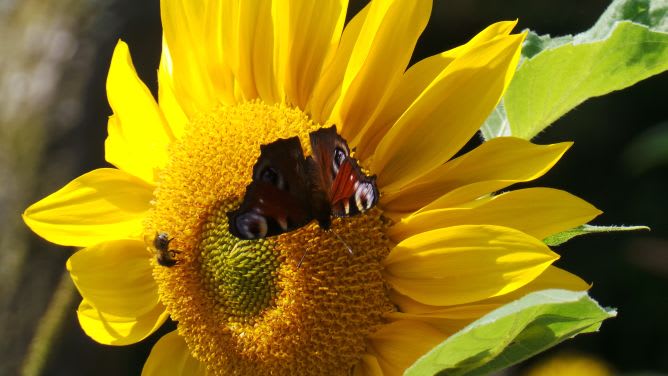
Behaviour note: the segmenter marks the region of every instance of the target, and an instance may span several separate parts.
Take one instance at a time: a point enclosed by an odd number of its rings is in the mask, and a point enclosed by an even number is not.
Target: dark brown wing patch
[[[253,168],[253,180],[247,187],[241,206],[236,210],[228,213],[230,233],[243,239],[254,239],[277,235],[303,226],[312,220],[310,201],[302,199],[308,196],[310,192],[307,176],[307,166],[300,143],[297,137],[286,139],[280,139],[270,144],[261,146],[261,154]]]

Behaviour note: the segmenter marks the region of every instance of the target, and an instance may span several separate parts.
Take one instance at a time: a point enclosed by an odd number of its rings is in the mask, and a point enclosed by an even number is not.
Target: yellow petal
[[[156,306],[153,311],[148,312],[138,317],[121,317],[105,313],[94,307],[84,299],[77,310],[77,316],[81,327],[87,335],[97,342],[103,344],[108,345],[123,346],[133,344],[141,341],[157,330],[166,320],[169,316],[162,306]]]
[[[411,66],[402,77],[397,87],[392,92],[388,100],[378,112],[378,115],[366,124],[351,144],[358,145],[355,156],[363,161],[372,154],[381,138],[387,131],[415,100],[446,68],[454,59],[470,50],[476,46],[498,37],[508,35],[517,23],[516,21],[502,21],[489,26],[464,45],[424,59]]]
[[[400,311],[388,313],[384,317],[392,321],[409,320],[424,322],[437,328],[448,335],[454,334],[472,322],[480,318],[495,309],[501,306],[499,303],[484,303],[485,301],[453,306],[435,306],[423,304],[395,291],[390,291],[391,300],[399,307]]]
[[[342,81],[340,96],[330,117],[331,121],[339,125],[341,134],[347,139],[352,139],[362,127],[376,112],[381,105],[389,99],[390,95],[398,84],[409,62],[418,38],[426,26],[431,10],[431,1],[423,0],[403,0],[391,1],[371,1],[368,14],[365,19],[347,65]]]
[[[150,260],[153,256],[142,240],[116,240],[106,242],[77,251],[67,260],[67,268],[70,273],[75,284],[84,299],[90,304],[101,311],[118,316],[129,317],[140,316],[153,310],[155,306],[159,305],[159,299],[157,285],[152,276],[152,267]]]
[[[406,320],[401,320],[385,325],[370,337],[370,353],[375,355],[382,370],[384,376],[396,375],[400,375],[421,356],[446,339],[446,335],[439,330],[432,326],[422,322]]]
[[[356,364],[353,370],[353,375],[356,376],[384,376],[384,375],[377,358],[375,356],[368,354],[363,354],[358,364]]]
[[[453,59],[465,54],[465,53],[479,45],[499,37],[508,36],[517,24],[517,20],[512,21],[501,21],[490,25],[480,32],[465,44],[446,51],[440,54],[443,58],[449,58]]]
[[[385,317],[393,321],[402,320],[413,320],[427,323],[448,334],[453,334],[460,330],[473,321],[504,305],[520,298],[531,292],[555,288],[576,291],[588,290],[589,285],[577,276],[551,265],[538,277],[526,285],[507,294],[488,299],[462,305],[442,307],[423,304],[395,291],[390,292],[391,299],[401,311],[387,314]]]
[[[438,306],[421,303],[392,289],[389,294],[392,301],[399,309],[398,313],[402,314],[402,316],[395,316],[394,313],[386,315],[390,318],[401,317],[412,317],[416,319],[427,317],[436,316],[449,319],[457,319],[462,320],[478,318],[499,306],[497,303],[489,303],[485,300],[466,304],[450,306]],[[403,316],[405,315],[413,315],[411,316]]]
[[[214,1],[205,1],[206,7],[205,18],[204,20],[193,18],[193,22],[198,23],[203,23],[204,31],[204,40],[193,40],[194,43],[198,43],[203,49],[199,54],[206,55],[207,72],[216,97],[219,102],[232,105],[237,103],[240,97],[236,97],[235,90],[237,83],[235,80],[234,73],[229,62],[236,52],[226,49],[230,47],[225,38],[237,34],[236,30],[230,30],[233,9],[237,6],[231,1]],[[190,6],[199,7],[201,2],[186,2]]]
[[[218,102],[215,88],[209,73],[209,53],[216,54],[220,49],[220,44],[210,43],[207,34],[206,27],[211,26],[205,16],[212,14],[212,4],[194,1],[161,0],[161,17],[165,39],[172,62],[170,74],[174,91],[181,107],[187,116],[191,116],[195,113],[208,110]],[[224,64],[217,67],[223,73],[227,68]],[[233,92],[231,88],[227,88],[228,96],[232,97]],[[221,33],[219,28],[215,33]]]
[[[453,189],[437,199],[440,205],[444,206],[453,207],[464,205],[473,201],[487,197],[492,193],[517,182],[513,180],[490,180],[488,181],[476,182]],[[408,195],[401,192],[400,196],[393,196],[396,200],[389,203],[380,205],[384,210],[383,215],[390,219],[396,223],[415,212],[423,209],[426,200],[419,196],[415,196],[414,202],[409,202]],[[409,191],[412,187],[407,189]]]
[[[470,139],[497,104],[515,70],[524,34],[496,38],[473,48],[451,63],[407,109],[383,138],[376,149],[370,169],[378,174],[378,184],[388,190],[396,189],[401,187],[444,163]]]
[[[555,266],[551,265],[538,277],[526,285],[518,289],[507,294],[495,297],[480,302],[483,304],[494,304],[503,305],[520,298],[532,292],[548,289],[562,289],[574,291],[586,291],[592,286],[576,275]]]
[[[383,187],[382,205],[384,210],[391,212],[414,212],[440,197],[444,199],[444,194],[465,186],[469,185],[468,191],[457,193],[456,197],[447,198],[450,205],[468,200],[472,200],[486,194],[508,186],[514,183],[533,180],[543,175],[555,164],[573,143],[563,143],[548,145],[535,145],[528,141],[511,137],[499,137],[484,143],[470,152],[448,162],[399,189],[391,189]]]
[[[420,317],[420,315],[435,316],[451,319],[475,319],[502,305],[522,297],[531,292],[549,289],[562,289],[574,291],[583,291],[589,289],[589,285],[579,277],[571,273],[552,265],[550,265],[546,270],[533,280],[527,284],[507,294],[466,304],[447,307],[424,304],[414,300],[407,296],[393,290],[389,293],[392,302],[399,307],[400,312],[415,315],[414,318]]]
[[[180,138],[182,135],[188,120],[176,97],[172,80],[172,70],[173,70],[171,58],[167,45],[163,37],[163,46],[161,58],[158,71],[158,94],[160,107],[175,138]]]
[[[573,228],[588,222],[602,212],[588,203],[564,191],[547,188],[529,188],[505,193],[486,199],[475,200],[464,207],[442,207],[438,200],[415,213],[404,218],[389,229],[388,234],[393,241],[398,242],[405,238],[428,230],[456,225],[479,224],[486,224],[503,226],[517,229],[539,239],[543,239],[550,235]]]
[[[62,245],[85,247],[108,240],[120,238],[140,238],[142,231],[142,222],[146,213],[150,207],[153,187],[141,180],[118,169],[98,169],[78,177],[56,192],[27,208],[23,214],[24,221],[33,231],[50,242]]]
[[[274,42],[275,34],[273,29],[272,10],[272,4],[269,0],[249,1],[236,1],[218,2],[221,39],[224,58],[235,79],[235,89],[239,89],[240,99],[249,100],[259,98],[268,103],[272,103],[282,100],[282,93],[279,93],[274,70]]]
[[[142,370],[142,376],[182,375],[195,376],[202,376],[206,375],[206,368],[204,364],[193,358],[184,340],[175,330],[163,336],[154,346]]]
[[[530,282],[543,272],[558,256],[539,240],[514,229],[497,226],[467,225],[438,229],[419,234],[406,239],[397,245],[384,261],[385,267],[384,274],[386,279],[395,290],[422,303],[432,305],[451,305],[467,303],[511,292]]]
[[[137,75],[131,60],[127,45],[123,42],[119,41],[114,51],[106,84],[108,100],[114,114],[108,121],[108,136],[105,142],[105,158],[109,163],[150,183],[154,182],[156,169],[163,167],[167,159],[167,147],[174,137],[161,112],[150,92]]]
[[[300,108],[304,109],[327,58],[331,58],[338,45],[345,18],[347,7],[347,0],[312,1],[308,0],[285,0],[273,2],[273,16],[276,27],[277,49],[276,53],[277,63],[277,78],[279,87],[284,91],[288,103]]]
[[[152,276],[151,254],[141,240],[116,240],[98,244],[78,251],[69,258],[67,266],[75,285],[84,299],[79,310],[80,321],[85,331],[98,342],[117,345],[123,345],[138,342],[152,333],[164,322],[167,316],[158,296],[158,288]]]
[[[371,5],[367,4],[363,9],[354,16],[346,26],[341,37],[339,45],[331,61],[326,61],[323,67],[323,72],[315,88],[311,99],[307,105],[307,112],[311,113],[311,117],[316,123],[323,124],[327,124],[333,108],[340,96],[342,81],[352,53],[363,26]]]
[[[440,317],[440,312],[423,314],[413,314],[401,312],[396,312],[388,313],[385,317],[392,322],[403,321],[408,320],[422,322],[436,328],[447,336],[451,336],[461,330],[472,322],[481,317],[485,314],[490,312],[493,308],[492,308],[475,317],[465,318]]]

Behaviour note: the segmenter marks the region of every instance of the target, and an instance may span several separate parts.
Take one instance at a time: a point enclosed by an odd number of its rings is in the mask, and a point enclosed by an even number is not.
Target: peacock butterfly
[[[336,125],[314,131],[309,134],[310,142],[313,155],[305,157],[299,139],[295,137],[280,139],[260,147],[260,155],[253,168],[252,181],[247,187],[242,203],[238,209],[227,213],[229,222],[229,230],[235,236],[242,239],[258,239],[277,235],[300,228],[315,219],[321,228],[330,230],[332,216],[339,217],[352,216],[369,210],[377,203],[379,195],[374,176],[366,176],[352,156],[346,141],[337,132]]]

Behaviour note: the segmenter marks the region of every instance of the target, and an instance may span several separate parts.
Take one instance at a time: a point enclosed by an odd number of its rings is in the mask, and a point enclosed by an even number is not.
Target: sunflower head
[[[335,220],[331,231],[325,231],[313,223],[303,228],[277,237],[251,241],[239,239],[229,233],[227,214],[238,206],[248,184],[253,165],[259,156],[260,146],[281,138],[297,135],[307,147],[308,133],[318,127],[300,111],[281,105],[268,105],[254,100],[235,107],[223,107],[193,121],[183,138],[169,147],[170,159],[161,175],[153,206],[145,225],[147,232],[164,231],[173,237],[172,246],[179,250],[177,267],[165,267],[155,262],[153,274],[158,284],[161,298],[196,357],[218,369],[224,369],[241,374],[255,374],[270,370],[287,373],[308,369],[323,374],[338,373],[353,366],[365,348],[365,338],[383,323],[383,314],[392,311],[393,307],[385,291],[380,265],[390,248],[380,211],[376,210],[360,218]],[[352,257],[346,250],[346,244],[354,251]]]
[[[170,374],[392,374],[402,372],[421,355],[470,322],[502,304],[528,292],[549,287],[585,290],[588,284],[550,264],[558,258],[540,239],[586,222],[599,213],[590,205],[562,191],[540,188],[493,194],[509,185],[538,178],[558,160],[570,144],[540,146],[515,138],[498,138],[452,160],[499,101],[514,72],[524,34],[510,34],[514,21],[491,25],[465,45],[407,66],[431,10],[430,1],[373,1],[344,25],[346,4],[338,1],[192,2],[162,1],[164,37],[157,102],[135,73],[126,44],[119,42],[112,59],[106,90],[114,113],[109,120],[105,159],[117,168],[91,171],[26,210],[24,220],[35,232],[58,244],[84,247],[70,258],[67,266],[83,298],[77,314],[83,330],[100,343],[123,345],[140,341],[155,331],[170,315],[178,329],[158,340],[144,368],[145,375]],[[336,124],[366,176],[376,175],[380,199],[373,209],[355,216],[334,219],[327,231],[314,222],[278,236],[247,241],[230,234],[229,215],[241,205],[263,145],[297,136],[306,155],[312,154],[309,133]]]

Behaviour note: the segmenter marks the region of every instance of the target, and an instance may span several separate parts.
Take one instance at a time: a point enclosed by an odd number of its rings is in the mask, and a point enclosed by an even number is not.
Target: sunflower
[[[580,376],[578,375],[589,376],[611,376],[615,374],[611,366],[602,360],[590,355],[579,353],[559,353],[538,362],[523,372],[523,376],[548,376],[571,375]]]
[[[578,277],[551,265],[558,257],[540,239],[590,221],[600,211],[560,189],[532,188],[497,193],[514,183],[533,180],[548,171],[572,144],[537,145],[514,137],[497,138],[454,158],[498,103],[514,73],[525,34],[510,34],[516,22],[499,22],[488,27],[464,45],[423,60],[408,68],[410,56],[431,12],[431,1],[372,1],[345,25],[346,1],[215,1],[195,2],[163,0],[161,6],[164,33],[157,102],[136,74],[127,45],[119,40],[113,55],[106,85],[112,111],[105,144],[106,160],[116,168],[101,168],[84,174],[24,211],[23,220],[37,234],[54,243],[82,248],[71,256],[66,265],[83,299],[77,312],[82,329],[98,343],[126,346],[148,337],[171,316],[178,328],[158,340],[144,366],[144,374],[324,374],[397,375],[428,350],[480,316],[529,292],[546,288],[585,289],[589,286]],[[358,216],[333,219],[331,232],[312,223],[294,231],[259,240],[241,240],[229,233],[227,213],[239,207],[262,146],[295,135],[309,154],[308,133],[333,124],[348,142],[364,171],[376,175],[380,198],[375,208]],[[158,262],[152,241],[159,232],[168,237],[167,248],[177,265],[169,267]]]

